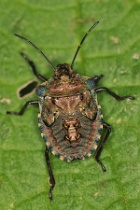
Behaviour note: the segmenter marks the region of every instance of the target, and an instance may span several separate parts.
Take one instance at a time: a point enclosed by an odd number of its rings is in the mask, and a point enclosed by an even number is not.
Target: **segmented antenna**
[[[55,68],[51,62],[39,48],[34,44],[26,38],[17,34],[13,34],[16,36],[24,40],[34,47],[47,61],[50,65],[53,71],[55,72],[56,71]]]
[[[87,32],[82,39],[79,45],[80,46],[78,46],[72,61],[71,65],[71,69],[75,68],[74,67],[74,63],[78,53],[81,47],[81,46],[90,32],[98,25],[99,21],[97,21]]]

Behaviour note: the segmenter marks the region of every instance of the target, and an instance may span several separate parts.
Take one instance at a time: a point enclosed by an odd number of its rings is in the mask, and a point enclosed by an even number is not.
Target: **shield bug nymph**
[[[55,67],[42,51],[38,48],[29,40],[19,35],[15,34],[18,37],[26,41],[34,47],[48,62],[55,74],[48,80],[37,72],[34,62],[32,61],[23,53],[20,54],[30,66],[35,76],[43,82],[42,84],[37,86],[36,91],[39,100],[35,100],[27,101],[19,112],[8,111],[7,114],[19,115],[23,115],[28,105],[39,105],[38,124],[41,134],[46,144],[46,149],[45,154],[51,186],[49,192],[49,197],[52,201],[52,192],[55,185],[55,181],[49,158],[49,150],[56,156],[61,159],[69,162],[75,160],[82,160],[90,156],[95,152],[95,159],[100,165],[103,171],[107,170],[99,158],[105,143],[110,135],[111,129],[110,125],[106,123],[103,119],[101,108],[97,100],[97,94],[105,91],[114,98],[119,101],[127,99],[133,100],[134,96],[125,96],[121,97],[116,94],[105,87],[97,88],[98,83],[103,75],[96,76],[89,78],[81,76],[74,71],[74,63],[81,46],[87,36],[95,27],[100,22],[98,21],[90,28],[82,39],[74,55],[71,65],[65,63],[63,64],[59,64]],[[105,130],[105,134],[101,139],[101,135],[103,129]]]

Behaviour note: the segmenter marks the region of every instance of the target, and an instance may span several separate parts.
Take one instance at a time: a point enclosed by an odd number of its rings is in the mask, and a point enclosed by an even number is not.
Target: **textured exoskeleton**
[[[40,113],[38,115],[38,124],[41,132],[41,136],[44,138],[47,147],[51,152],[62,160],[71,161],[75,159],[83,159],[91,155],[94,150],[96,150],[98,144],[100,139],[101,131],[103,127],[101,108],[97,102],[96,92],[94,90],[95,85],[94,78],[92,84],[90,79],[88,80],[72,71],[71,67],[67,64],[61,64],[56,67],[56,71],[54,76],[49,80],[43,83],[38,87],[36,92],[40,99],[39,100]]]

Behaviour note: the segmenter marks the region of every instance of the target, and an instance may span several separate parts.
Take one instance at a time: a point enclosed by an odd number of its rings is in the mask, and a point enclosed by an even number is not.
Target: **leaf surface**
[[[28,1],[19,0],[7,1],[0,1],[0,29],[1,51],[0,56],[1,68],[0,85],[1,83],[0,98],[0,199],[0,209],[5,210],[24,210],[67,209],[80,210],[84,209],[105,210],[140,210],[140,183],[139,179],[140,173],[139,139],[139,126],[140,120],[139,116],[140,68],[140,26],[139,21],[140,5],[138,0],[130,1],[132,0],[114,2],[110,0],[106,1],[91,1],[61,0],[47,1],[43,0],[39,1],[32,0]],[[7,110],[18,111],[26,101],[33,99],[37,99],[35,93],[29,97],[24,99],[18,99],[16,93],[18,88],[30,80],[36,79],[29,67],[20,56],[18,52],[25,52],[35,63],[39,73],[48,78],[52,76],[53,73],[50,67],[37,51],[23,41],[13,36],[16,33],[26,37],[39,47],[51,61],[55,66],[59,63],[71,63],[77,47],[85,33],[97,19],[101,23],[91,32],[82,47],[77,57],[75,64],[75,71],[83,75],[91,77],[96,75],[105,74],[99,85],[101,87],[107,87],[121,96],[126,95],[132,95],[136,97],[135,101],[126,101],[118,102],[105,93],[100,93],[98,97],[99,103],[102,107],[105,122],[109,123],[112,128],[112,132],[102,152],[101,159],[108,170],[104,174],[101,169],[92,156],[83,161],[75,161],[71,163],[64,162],[50,154],[51,161],[56,181],[56,186],[53,192],[54,198],[53,203],[48,200],[49,180],[44,155],[45,145],[40,135],[37,123],[37,118],[38,108],[30,106],[22,117],[12,116],[4,114]],[[10,105],[8,100],[4,100],[5,98],[10,100]]]

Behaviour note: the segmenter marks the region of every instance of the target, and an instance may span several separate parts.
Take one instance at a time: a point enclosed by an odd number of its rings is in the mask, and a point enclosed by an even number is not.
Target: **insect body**
[[[95,150],[95,157],[96,161],[100,164],[103,171],[107,171],[105,167],[99,158],[103,148],[103,146],[107,139],[111,131],[110,125],[104,122],[100,106],[97,101],[97,94],[104,91],[106,92],[119,101],[127,99],[135,99],[131,96],[127,96],[121,97],[115,94],[115,93],[104,87],[100,88],[97,88],[97,84],[103,75],[92,77],[94,78],[89,78],[81,76],[73,71],[74,66],[74,62],[81,46],[88,34],[98,23],[97,22],[90,28],[83,38],[80,44],[77,49],[75,54],[71,65],[67,64],[60,64],[55,67],[44,54],[44,53],[37,48],[34,44],[25,38],[20,36],[16,34],[18,37],[23,39],[28,42],[40,52],[45,58],[53,69],[54,73],[53,77],[48,80],[38,73],[37,72],[34,63],[30,60],[29,60],[25,54],[21,53],[21,55],[27,62],[31,67],[34,74],[37,78],[44,82],[36,88],[36,92],[39,98],[39,100],[28,101],[19,112],[7,112],[7,114],[22,115],[25,111],[28,105],[38,104],[40,110],[38,116],[38,125],[42,136],[46,143],[46,152],[45,150],[46,161],[50,178],[50,183],[51,185],[49,193],[49,198],[52,199],[52,191],[55,185],[55,181],[50,162],[49,153],[50,150],[53,154],[61,159],[69,162],[75,160],[80,159],[82,160],[90,156]],[[104,128],[106,130],[105,135],[101,139],[101,133]]]
[[[71,161],[75,159],[83,159],[91,154],[97,147],[99,141],[100,135],[103,125],[101,111],[100,107],[97,103],[96,95],[93,90],[91,90],[88,80],[86,80],[79,75],[72,71],[70,66],[67,64],[61,64],[56,67],[56,71],[54,77],[48,81],[37,87],[37,94],[40,98],[40,112],[38,116],[39,126],[41,134],[45,141],[47,146],[52,153],[57,156],[62,160]]]

